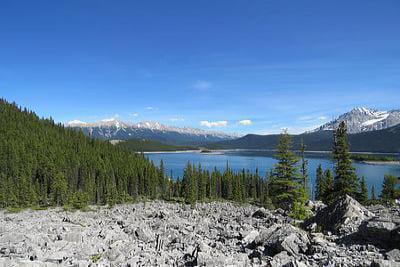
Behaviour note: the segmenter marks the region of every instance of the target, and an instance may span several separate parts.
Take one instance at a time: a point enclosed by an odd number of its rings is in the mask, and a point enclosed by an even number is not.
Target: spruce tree
[[[384,178],[381,194],[381,199],[385,202],[391,202],[400,197],[400,190],[398,187],[399,183],[399,179],[395,176],[391,175],[385,175]]]
[[[189,162],[188,162],[184,170],[183,179],[182,181],[183,185],[183,195],[185,199],[186,203],[188,203],[193,204],[197,198],[196,199],[194,188],[194,176],[191,163]]]
[[[188,200],[191,205],[193,206],[198,198],[198,177],[195,166],[192,166],[191,170],[192,170],[189,181],[189,196]]]
[[[271,170],[270,172],[266,174],[266,177],[263,184],[264,189],[263,191],[262,200],[262,204],[265,208],[272,209],[273,209],[273,204],[270,195],[270,182],[273,176],[273,171]]]
[[[165,174],[165,169],[163,160],[161,160],[160,163],[158,174],[158,196],[163,197],[165,196],[166,187]]]
[[[345,122],[340,122],[338,129],[335,130],[334,135],[333,154],[333,158],[335,162],[335,171],[334,186],[335,196],[342,196],[346,194],[356,198],[359,186],[358,179],[355,172],[350,155],[346,124],[345,126]]]
[[[211,174],[210,189],[210,198],[212,199],[216,199],[217,197],[217,178],[217,170],[215,167]]]
[[[371,190],[371,201],[374,205],[375,204],[377,200],[375,187],[376,186],[372,185]]]
[[[273,203],[276,207],[280,207],[286,209],[291,209],[296,211],[295,217],[302,217],[302,215],[305,211],[304,204],[307,199],[297,165],[299,160],[292,150],[292,140],[290,135],[285,130],[280,137],[278,147],[278,152],[275,156],[279,162],[275,165],[273,177],[270,182],[270,187],[269,187]]]
[[[305,145],[303,140],[302,138],[300,147],[301,159],[301,171],[303,187],[307,195],[307,198],[310,198],[311,193],[310,190],[309,180],[308,167],[308,160],[306,160],[305,155],[306,146]]]
[[[315,199],[318,200],[323,200],[325,193],[325,184],[326,186],[324,174],[322,167],[322,165],[320,164],[317,169],[316,174],[315,194]]]
[[[330,203],[334,200],[334,178],[332,173],[330,169],[327,169],[324,173],[324,182],[325,180],[324,191],[325,191],[322,197],[322,201],[325,203],[329,204]]]
[[[58,205],[63,205],[67,202],[68,185],[67,181],[63,173],[61,172],[60,172],[55,175],[51,190],[52,198],[54,204],[60,206]]]
[[[237,202],[241,202],[242,200],[242,194],[241,181],[241,177],[240,175],[236,175],[234,176],[233,177],[233,200],[235,200]]]
[[[360,188],[359,195],[357,199],[361,204],[367,204],[368,200],[368,190],[367,185],[365,179],[365,177],[363,176],[360,181]]]

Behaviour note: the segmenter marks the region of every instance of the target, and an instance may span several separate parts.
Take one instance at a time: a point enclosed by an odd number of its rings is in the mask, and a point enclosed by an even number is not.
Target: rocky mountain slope
[[[147,122],[131,123],[125,122],[115,119],[108,119],[93,123],[87,123],[79,121],[72,121],[66,124],[66,126],[82,130],[86,135],[90,135],[99,139],[116,139],[120,140],[139,139],[145,139],[152,140],[174,145],[196,145],[215,142],[237,138],[238,136],[228,134],[219,132],[209,131],[194,128],[184,127],[177,127],[161,124],[157,122]]]
[[[110,209],[103,207],[93,207],[94,211],[84,212],[66,212],[59,208],[39,211],[26,211],[12,215],[0,210],[0,266],[175,266],[400,266],[400,209],[380,206],[363,207],[356,201],[348,197],[340,200],[331,207],[326,207],[321,203],[310,202],[309,206],[316,214],[313,218],[306,222],[303,229],[296,227],[296,223],[281,210],[267,210],[254,206],[220,202],[197,204],[194,210],[187,205],[159,201],[116,206]]]
[[[322,131],[333,130],[337,128],[340,122],[344,121],[348,128],[348,132],[352,134],[357,133],[384,129],[400,124],[400,110],[382,111],[367,108],[363,107],[358,107],[340,116],[336,119],[321,126],[313,131]]]

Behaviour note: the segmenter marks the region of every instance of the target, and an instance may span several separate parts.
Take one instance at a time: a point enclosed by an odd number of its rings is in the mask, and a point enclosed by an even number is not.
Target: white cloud
[[[211,88],[212,87],[212,83],[208,81],[203,80],[199,80],[197,81],[193,84],[193,88],[197,89],[198,90],[207,90]]]
[[[157,107],[147,106],[149,107],[144,108],[149,111],[154,111],[159,109]]]
[[[203,126],[210,128],[213,127],[223,127],[228,125],[228,122],[226,120],[220,121],[211,121],[203,120],[205,121],[200,121],[200,125]]]
[[[248,126],[246,125],[251,125],[252,123],[252,121],[248,119],[244,119],[246,120],[240,120],[238,123],[241,125]]]
[[[327,117],[325,116],[322,116],[318,117],[318,119],[324,121],[322,120],[327,120]]]
[[[132,113],[131,115],[134,117],[138,117],[139,115],[139,113]]]

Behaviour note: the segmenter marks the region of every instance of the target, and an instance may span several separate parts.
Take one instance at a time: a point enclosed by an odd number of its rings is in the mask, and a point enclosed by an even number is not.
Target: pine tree
[[[271,170],[269,174],[267,172],[263,185],[264,189],[263,191],[264,193],[262,197],[262,204],[265,208],[272,209],[274,208],[273,205],[270,195],[270,182],[273,176],[273,171]]]
[[[371,201],[374,205],[375,204],[377,200],[375,187],[376,186],[372,185],[371,190]]]
[[[385,202],[391,202],[395,200],[396,198],[400,197],[400,193],[398,188],[399,182],[398,178],[396,176],[390,175],[385,175],[384,178],[381,194],[381,199]]]
[[[274,205],[286,209],[295,209],[296,214],[293,214],[297,217],[302,217],[301,213],[305,212],[304,207],[305,202],[307,199],[297,166],[299,160],[292,150],[292,141],[290,135],[285,131],[280,137],[278,147],[278,152],[276,155],[278,162],[275,166],[274,174],[270,182],[270,191]]]
[[[322,167],[322,165],[320,164],[317,169],[316,174],[315,194],[315,199],[318,200],[323,200],[325,193],[325,186],[326,184],[324,174]]]
[[[165,169],[163,160],[161,160],[160,163],[158,175],[158,196],[164,197],[165,195],[166,188],[165,173]]]
[[[308,165],[308,160],[306,160],[305,155],[306,146],[305,145],[303,140],[302,138],[300,147],[301,159],[301,171],[303,187],[304,191],[306,192],[307,198],[310,198],[311,193],[310,190],[309,182]]]
[[[329,204],[330,203],[334,200],[334,178],[332,173],[330,169],[327,169],[324,173],[324,182],[325,180],[324,191],[325,191],[322,197],[322,201],[325,203]]]
[[[186,167],[184,171],[183,181],[185,202],[186,201],[188,203],[193,205],[196,202],[197,198],[197,194],[196,189],[198,185],[197,186],[197,181],[196,177],[195,168],[188,162]]]
[[[210,191],[210,198],[212,199],[216,199],[217,197],[217,179],[218,181],[217,174],[217,170],[215,167],[211,174]]]
[[[336,196],[349,195],[355,198],[357,194],[359,186],[358,181],[350,156],[348,140],[347,133],[347,129],[345,123],[341,122],[337,130],[335,130],[334,135],[333,157],[335,161],[335,167],[334,190]]]
[[[67,202],[68,185],[67,181],[63,173],[60,172],[55,175],[54,180],[52,184],[51,191],[53,203],[58,206],[63,205]]]
[[[241,177],[239,175],[235,175],[234,177],[233,175],[233,199],[237,202],[241,202],[242,200],[242,194],[241,181]]]
[[[360,188],[359,195],[357,199],[361,204],[367,204],[368,200],[368,189],[366,184],[365,177],[363,176],[360,181]]]
[[[197,180],[198,196],[198,200],[203,202],[205,200],[206,194],[207,179],[206,174],[207,176],[206,171],[205,171],[202,169],[200,163],[197,170],[197,176],[196,174]]]

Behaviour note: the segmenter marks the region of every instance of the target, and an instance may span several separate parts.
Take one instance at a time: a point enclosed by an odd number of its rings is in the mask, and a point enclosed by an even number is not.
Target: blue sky
[[[2,1],[0,8],[0,96],[34,110],[41,116],[51,116],[57,121],[63,122],[75,119],[93,121],[113,117],[132,121],[153,120],[168,124],[242,133],[277,133],[284,127],[295,133],[312,128],[356,106],[366,106],[381,109],[400,108],[400,1],[284,1],[221,1],[204,0],[200,1],[105,1],[101,0],[29,1]]]

